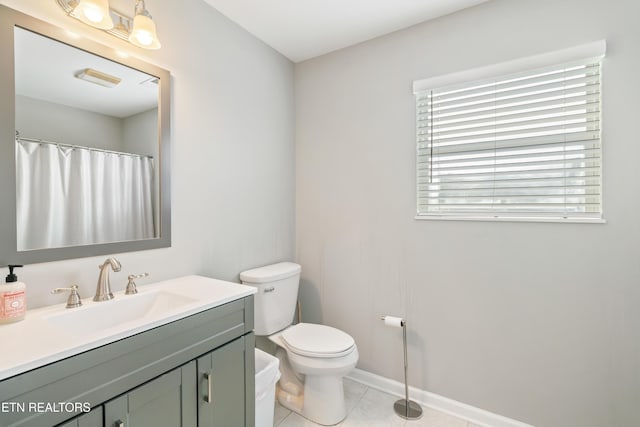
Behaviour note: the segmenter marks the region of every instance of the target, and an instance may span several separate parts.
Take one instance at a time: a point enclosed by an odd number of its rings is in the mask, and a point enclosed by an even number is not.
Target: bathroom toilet
[[[243,284],[258,287],[254,302],[255,308],[255,335],[266,336],[277,345],[276,355],[280,360],[281,379],[278,383],[277,397],[280,404],[314,422],[323,425],[334,425],[342,421],[346,416],[343,382],[343,377],[355,368],[358,358],[358,349],[352,337],[339,329],[323,325],[306,323],[292,325],[296,305],[301,268],[297,263],[283,262],[242,272],[240,276]]]

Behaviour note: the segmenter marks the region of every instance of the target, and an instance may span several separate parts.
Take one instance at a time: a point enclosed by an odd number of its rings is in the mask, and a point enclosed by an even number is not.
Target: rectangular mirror
[[[0,211],[7,220],[0,223],[0,264],[41,262],[170,246],[169,139],[169,72],[85,39],[75,38],[66,31],[0,5],[1,56],[0,141],[0,170],[3,201]]]

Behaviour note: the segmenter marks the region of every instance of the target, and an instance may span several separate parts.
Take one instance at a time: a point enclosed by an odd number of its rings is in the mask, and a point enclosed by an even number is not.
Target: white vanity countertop
[[[26,319],[17,323],[0,324],[0,381],[7,378],[156,327],[256,293],[256,288],[239,284],[194,275],[169,280],[139,287],[137,295],[124,295],[124,291],[115,293],[113,300],[102,302],[92,302],[93,295],[86,295],[87,290],[80,290],[83,304],[81,308],[65,309],[65,303],[27,311]]]

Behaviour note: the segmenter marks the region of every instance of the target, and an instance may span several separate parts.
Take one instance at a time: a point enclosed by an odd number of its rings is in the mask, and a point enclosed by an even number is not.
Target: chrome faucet
[[[113,294],[111,291],[109,277],[109,267],[111,267],[115,273],[121,270],[121,265],[119,261],[112,257],[109,257],[103,264],[99,266],[100,271],[97,286],[96,293],[92,301],[105,301],[110,300],[114,298]]]

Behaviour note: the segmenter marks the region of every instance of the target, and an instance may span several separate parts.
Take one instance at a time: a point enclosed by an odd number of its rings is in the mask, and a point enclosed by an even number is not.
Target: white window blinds
[[[417,217],[441,216],[507,218],[512,217],[601,218],[600,58],[572,62],[487,80],[416,91],[417,113]]]

